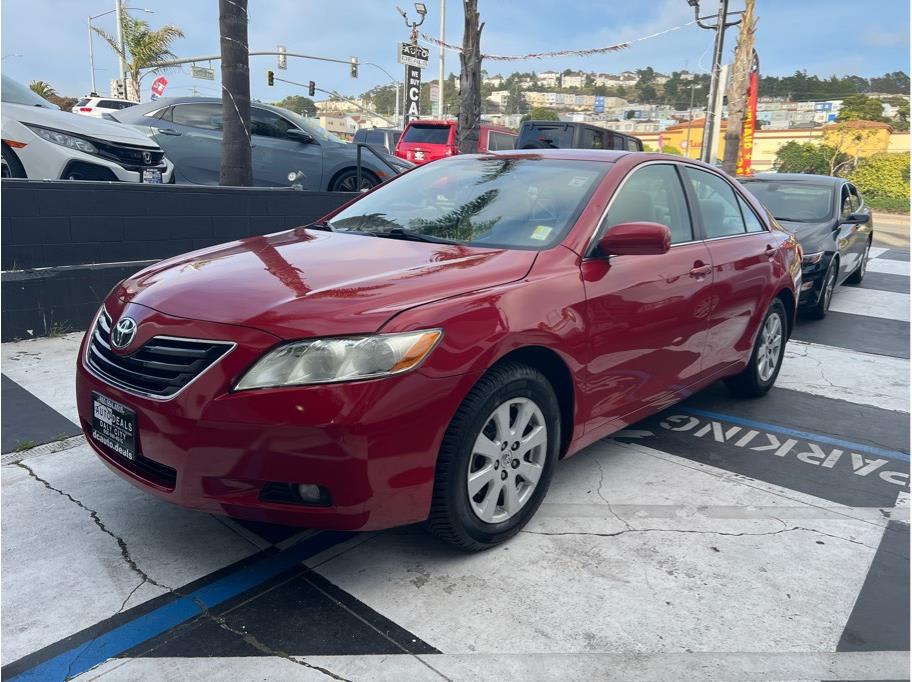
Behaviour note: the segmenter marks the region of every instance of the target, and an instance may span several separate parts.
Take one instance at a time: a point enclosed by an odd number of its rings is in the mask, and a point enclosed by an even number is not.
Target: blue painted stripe
[[[815,433],[803,431],[769,423],[686,406],[680,406],[673,409],[690,414],[728,422],[733,424],[751,427],[757,429],[768,431],[819,443],[825,443],[841,447],[848,450],[906,462],[910,462],[910,455],[902,452],[880,448],[873,446]]]
[[[201,614],[200,603],[210,609],[271,579],[309,558],[353,536],[352,533],[322,532],[288,548],[238,570],[160,607],[123,624],[86,643],[79,644],[68,650],[15,676],[11,680],[63,680],[89,670],[108,659],[116,656]]]

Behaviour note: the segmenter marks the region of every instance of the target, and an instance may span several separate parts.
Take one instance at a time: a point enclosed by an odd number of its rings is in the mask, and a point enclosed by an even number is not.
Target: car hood
[[[800,222],[777,219],[778,223],[786,230],[794,235],[799,242],[804,253],[809,254],[827,250],[831,251],[835,248],[833,236],[834,222],[830,220],[822,222]]]
[[[123,124],[88,116],[82,116],[68,112],[4,102],[3,107],[3,114],[22,123],[32,124],[103,140],[148,147],[152,149],[159,149],[158,145],[152,140],[132,127]]]
[[[373,332],[402,310],[441,299],[518,280],[528,274],[537,252],[427,243],[301,229],[245,239],[157,263],[126,280],[114,290],[117,310],[130,301],[172,316],[252,327],[286,339]]]

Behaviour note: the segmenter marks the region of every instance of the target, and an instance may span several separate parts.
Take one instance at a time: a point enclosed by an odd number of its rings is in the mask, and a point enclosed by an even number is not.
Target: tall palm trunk
[[[735,176],[741,143],[754,50],[754,35],[756,27],[756,18],[754,14],[754,0],[746,0],[739,36],[735,51],[727,93],[728,105],[728,114],[723,157],[723,170],[730,175]]]
[[[457,129],[458,135],[458,147],[461,153],[476,153],[478,144],[481,109],[481,70],[480,37],[484,24],[479,24],[479,14],[477,10],[477,0],[464,0],[465,19],[464,24],[463,47],[460,57],[461,70],[460,77],[460,105]]]
[[[253,185],[250,134],[250,91],[247,0],[219,0],[219,18],[222,86],[222,117],[223,121],[221,165],[219,185],[248,186]]]

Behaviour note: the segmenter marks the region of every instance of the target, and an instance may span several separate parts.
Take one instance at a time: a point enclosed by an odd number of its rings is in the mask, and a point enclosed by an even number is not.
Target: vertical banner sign
[[[153,101],[162,96],[165,90],[166,86],[168,82],[164,76],[158,76],[153,82],[151,86],[151,98]]]
[[[406,83],[406,103],[404,120],[406,125],[411,119],[419,117],[419,102],[421,79],[421,69],[410,65],[406,67],[405,81]]]
[[[736,176],[749,176],[753,174],[751,166],[754,141],[754,133],[756,126],[758,92],[759,82],[759,62],[756,52],[754,52],[749,80],[747,103],[746,103],[741,140],[736,168]]]

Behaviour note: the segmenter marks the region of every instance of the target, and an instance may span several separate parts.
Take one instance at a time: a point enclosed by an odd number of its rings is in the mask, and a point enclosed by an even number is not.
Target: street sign
[[[156,99],[162,96],[164,92],[167,85],[168,81],[164,76],[158,76],[153,82],[151,86],[152,100]]]
[[[433,102],[437,102],[439,99],[439,91],[440,93],[439,85],[435,82],[430,85],[430,100]]]
[[[404,119],[406,124],[413,118],[419,117],[419,102],[421,78],[421,69],[410,65],[406,69],[405,81],[406,85],[406,107]]]
[[[214,80],[214,68],[200,67],[195,65],[191,65],[191,77],[206,80]]]
[[[429,50],[430,49],[409,43],[400,43],[397,56],[399,63],[408,66],[412,66],[421,69],[428,67],[429,59]]]
[[[276,51],[280,53],[277,57],[277,68],[281,70],[287,70],[287,50],[286,46],[282,45],[278,45]]]

